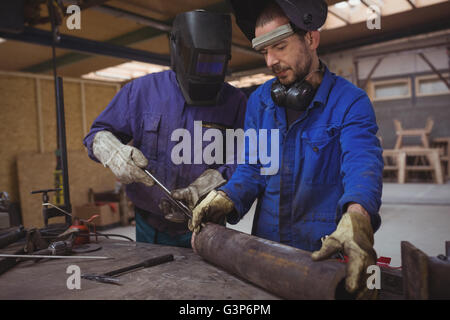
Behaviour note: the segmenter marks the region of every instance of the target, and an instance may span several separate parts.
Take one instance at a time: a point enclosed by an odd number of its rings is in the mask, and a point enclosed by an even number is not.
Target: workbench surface
[[[279,298],[208,263],[190,249],[118,240],[105,239],[99,240],[100,250],[83,254],[89,256],[106,256],[115,258],[104,260],[72,259],[46,259],[36,263],[31,260],[21,262],[13,268],[0,276],[0,299],[72,299],[118,299],[122,300],[127,299],[200,300],[215,299],[219,300],[230,299],[238,300],[245,299],[271,300]],[[81,279],[81,289],[68,289],[67,281],[72,274],[66,272],[69,265],[75,265],[80,268],[81,274],[94,273],[100,274],[138,263],[152,257],[160,256],[167,254],[173,254],[175,260],[159,265],[125,274],[119,277],[122,286]]]

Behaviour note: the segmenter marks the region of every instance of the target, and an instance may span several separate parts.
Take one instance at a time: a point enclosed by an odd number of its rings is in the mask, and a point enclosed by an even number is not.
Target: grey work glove
[[[329,258],[334,254],[341,251],[349,258],[346,274],[346,289],[349,293],[356,294],[356,299],[372,299],[376,297],[376,290],[368,290],[366,281],[368,277],[367,272],[368,266],[376,264],[377,258],[376,252],[373,248],[374,243],[374,239],[372,227],[368,218],[359,212],[347,212],[342,217],[335,232],[325,239],[320,250],[312,253],[312,259],[317,261]]]
[[[101,131],[95,134],[92,148],[95,156],[104,166],[110,168],[119,181],[125,184],[136,182],[139,182],[149,186],[154,185],[154,181],[144,173],[143,169],[148,165],[148,161],[139,149],[134,147],[122,144],[119,139],[114,136],[110,131]]]
[[[190,219],[188,224],[189,230],[195,233],[199,232],[201,228],[202,222],[225,223],[226,215],[230,213],[234,210],[234,204],[230,198],[222,191],[217,191],[213,190],[194,208],[193,213],[192,219]]]
[[[192,210],[201,198],[207,195],[211,191],[221,186],[226,183],[226,181],[220,172],[214,169],[207,169],[193,182],[187,187],[174,190],[171,193],[174,198],[183,202]],[[163,198],[159,205],[160,208],[165,215],[166,219],[173,222],[182,223],[187,221],[187,217],[175,207],[166,199]]]

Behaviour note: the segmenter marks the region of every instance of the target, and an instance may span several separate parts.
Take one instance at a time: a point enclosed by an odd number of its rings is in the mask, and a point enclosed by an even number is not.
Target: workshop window
[[[438,95],[449,94],[450,92],[449,88],[446,85],[436,74],[432,74],[434,75],[429,75],[416,77],[416,96],[425,96]],[[448,73],[442,75],[450,82],[450,77]]]
[[[411,80],[409,78],[405,78],[401,79],[371,81],[370,95],[373,101],[391,100],[398,99],[403,99],[411,97]]]

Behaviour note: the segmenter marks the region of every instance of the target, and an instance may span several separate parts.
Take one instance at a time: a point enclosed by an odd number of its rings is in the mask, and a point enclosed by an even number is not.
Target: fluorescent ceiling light
[[[120,82],[137,78],[144,76],[148,74],[162,71],[170,69],[169,67],[153,64],[144,63],[135,61],[131,61],[116,66],[98,70],[82,76],[82,78],[96,80]]]
[[[105,71],[98,71],[94,73],[96,74],[95,75],[99,77],[103,77],[118,80],[128,80],[132,78],[129,76],[122,75],[116,72],[112,71],[109,72]]]
[[[343,2],[339,2],[334,5],[336,8],[341,9],[345,9],[349,7],[349,3],[345,1],[341,1]]]
[[[357,6],[361,4],[361,1],[359,0],[348,0],[349,5],[352,6]]]

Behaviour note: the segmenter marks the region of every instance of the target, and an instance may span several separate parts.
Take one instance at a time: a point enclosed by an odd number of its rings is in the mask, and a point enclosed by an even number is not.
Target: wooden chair
[[[442,137],[438,138],[434,138],[431,143],[431,146],[440,150],[440,157],[442,168],[443,166],[444,175],[446,179],[450,179],[450,137]]]
[[[392,171],[396,172],[397,177],[397,181],[400,185],[405,183],[406,167],[406,152],[401,150],[389,149],[384,149],[383,152],[384,167],[384,171]]]
[[[394,123],[397,136],[397,140],[394,149],[405,153],[401,155],[402,158],[396,161],[405,161],[405,175],[410,171],[414,171],[431,172],[437,184],[443,184],[443,175],[440,157],[441,150],[434,148],[434,149],[430,147],[429,137],[434,124],[433,119],[428,117],[425,128],[419,129],[403,129],[401,122],[394,118]],[[403,146],[403,137],[420,137],[421,143],[423,144],[416,146]],[[414,162],[412,165],[407,163],[408,158],[413,158]],[[401,164],[396,166],[400,168]]]
[[[409,147],[405,149],[400,149],[405,153],[405,157],[415,157],[416,159],[420,159],[420,164],[416,162],[414,165],[406,165],[405,171],[416,171],[431,172],[436,183],[440,184],[444,184],[443,177],[443,172],[440,159],[440,149],[425,148],[419,147],[415,148]]]
[[[396,119],[393,120],[394,122],[397,138],[396,143],[394,149],[401,149],[403,146],[403,137],[420,137],[422,143],[422,147],[426,148],[430,148],[429,140],[429,136],[431,132],[434,125],[432,118],[428,118],[426,124],[425,128],[421,129],[403,129],[402,125],[400,121]]]

